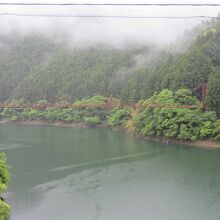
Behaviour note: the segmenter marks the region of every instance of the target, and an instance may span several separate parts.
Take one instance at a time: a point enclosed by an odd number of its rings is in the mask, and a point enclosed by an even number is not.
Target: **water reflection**
[[[220,213],[218,208],[220,204],[220,151],[211,151],[181,146],[155,143],[129,137],[121,133],[113,132],[107,129],[75,129],[71,128],[46,126],[1,125],[0,134],[1,145],[6,151],[9,163],[12,167],[12,177],[9,189],[8,199],[12,206],[12,220],[44,219],[48,220],[61,219],[72,219],[73,212],[75,219],[91,220],[126,219],[164,219],[175,220],[188,219],[192,220],[219,219]]]

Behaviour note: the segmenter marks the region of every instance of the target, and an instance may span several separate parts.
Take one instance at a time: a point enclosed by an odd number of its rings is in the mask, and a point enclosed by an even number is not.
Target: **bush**
[[[7,183],[8,185],[9,177],[9,169],[7,165],[6,164],[6,157],[4,153],[0,153],[0,194],[3,193],[6,189]]]
[[[45,99],[41,99],[36,103],[40,105],[46,105],[50,103]]]
[[[44,109],[20,109],[6,108],[0,111],[0,118],[8,118],[13,121],[20,120],[33,120],[40,119],[50,121],[63,121],[68,123],[75,122],[82,122],[90,125],[94,125],[98,124],[102,121],[107,121],[110,126],[122,126],[127,129],[130,133],[134,132],[138,134],[153,136],[161,136],[169,138],[175,138],[183,140],[190,140],[194,141],[198,139],[213,138],[220,139],[220,120],[217,120],[216,112],[210,111],[202,112],[199,107],[199,102],[197,98],[192,96],[192,92],[187,89],[178,89],[175,93],[167,89],[166,89],[154,95],[148,99],[143,100],[138,103],[140,107],[136,109],[119,107],[109,110],[101,107],[102,104],[108,103],[108,98],[98,95],[90,98],[75,102],[76,108],[61,108],[51,107]],[[195,109],[183,108],[186,105],[194,105]],[[117,99],[110,99],[118,106],[120,106]],[[77,104],[84,103],[85,105],[77,108]],[[39,103],[46,103],[46,100],[40,100]]]
[[[9,220],[9,218],[10,206],[6,203],[1,200],[0,201],[0,220]]]
[[[129,110],[125,109],[116,108],[112,110],[111,109],[109,116],[108,114],[107,120],[109,125],[114,126],[121,125],[124,121],[126,118],[127,120],[130,114]]]
[[[192,127],[188,126],[184,124],[181,124],[179,132],[178,139],[185,140],[191,140],[191,139],[193,136],[192,132],[190,131],[192,131]]]
[[[178,90],[177,90],[174,96],[175,102],[181,105],[198,105],[199,103],[199,102],[197,98],[192,96],[192,92],[188,89],[183,88]]]
[[[92,116],[94,117],[86,117],[84,118],[84,122],[89,125],[96,125],[100,123],[101,122],[100,117],[96,116]]]
[[[37,120],[39,117],[39,113],[37,109],[32,109],[25,112],[26,113],[25,117],[29,120]]]
[[[220,119],[218,120],[214,123],[214,127],[212,132],[212,136],[217,140],[220,140]]]
[[[7,165],[6,164],[6,157],[4,153],[0,153],[0,197],[2,193],[6,191],[8,182],[9,180],[9,169]],[[9,205],[4,202],[5,201],[0,200],[0,220],[8,220],[9,218],[9,209],[10,209]]]
[[[105,97],[101,95],[95,95],[97,96],[93,96],[89,98],[80,100],[73,103],[73,105],[80,107],[81,106],[83,108],[90,108],[96,106],[96,107],[100,107],[106,103],[108,99]]]
[[[144,108],[140,109],[137,114],[133,119],[133,123],[140,134],[154,136],[163,136],[169,138],[177,138],[183,140],[189,140],[194,141],[198,139],[211,138],[211,137],[220,138],[220,122],[216,123],[217,118],[215,112],[207,112],[203,113],[200,109],[173,108],[165,107],[172,103],[174,106],[194,104],[198,105],[198,100],[194,97],[191,96],[191,92],[185,89],[181,89],[176,92],[173,97],[173,93],[168,90],[163,91],[157,95],[156,94],[149,99],[144,101],[144,103],[149,105]],[[152,103],[157,104],[159,107],[152,108],[148,106]],[[164,107],[161,106],[165,105]]]
[[[207,122],[203,122],[200,130],[200,137],[204,139],[204,138],[208,138],[212,136],[213,130],[213,123],[210,121],[205,121]]]
[[[15,115],[9,118],[11,119],[9,120],[13,121],[17,121],[18,119],[19,118]]]

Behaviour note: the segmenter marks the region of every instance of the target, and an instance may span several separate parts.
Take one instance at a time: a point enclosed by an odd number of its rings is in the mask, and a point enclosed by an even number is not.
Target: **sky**
[[[155,19],[129,19],[107,18],[53,18],[31,17],[18,17],[5,15],[0,17],[0,33],[6,34],[15,32],[15,31],[25,35],[30,33],[51,34],[55,37],[62,36],[69,38],[75,44],[82,44],[104,43],[118,45],[123,44],[128,42],[146,45],[150,43],[161,45],[165,45],[174,42],[183,34],[185,30],[189,30],[194,26],[201,22],[201,19],[177,20]],[[139,7],[131,6],[127,7],[103,6],[32,6],[0,6],[0,13],[40,14],[85,15],[107,15],[150,16],[192,16],[199,15],[216,16],[220,11],[220,7]],[[32,3],[30,2],[65,3],[71,2],[78,3],[219,3],[219,0],[178,0],[178,2],[173,0],[154,0],[144,1],[126,0],[122,1],[110,0],[62,0],[64,1],[42,0],[0,0],[0,2],[21,2]]]

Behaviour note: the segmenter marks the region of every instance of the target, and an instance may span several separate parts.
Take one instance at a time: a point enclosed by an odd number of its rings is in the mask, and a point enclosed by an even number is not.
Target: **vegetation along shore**
[[[52,104],[45,100],[40,100],[32,106],[16,103],[11,103],[2,109],[0,114],[1,118],[0,123],[5,124],[9,123],[30,124],[47,124],[59,126],[78,127],[110,127],[120,129],[131,135],[140,136],[148,140],[180,143],[204,147],[216,148],[220,147],[220,121],[217,117],[216,113],[212,111],[203,111],[199,101],[188,89],[180,89],[175,93],[166,89],[161,92],[152,96],[148,99],[141,101],[135,105],[125,105],[115,98],[107,98],[100,95],[94,96],[88,99],[83,99],[68,105]],[[193,106],[193,108],[188,107],[186,106]]]

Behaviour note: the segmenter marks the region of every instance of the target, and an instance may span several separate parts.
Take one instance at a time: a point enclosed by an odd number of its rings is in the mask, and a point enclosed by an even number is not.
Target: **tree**
[[[7,185],[9,180],[9,169],[7,165],[6,164],[6,157],[4,153],[0,153],[0,196],[7,189]],[[8,220],[9,218],[9,208],[10,208],[8,204],[6,204],[0,197],[0,220]]]
[[[209,109],[212,110],[216,111],[219,117],[220,115],[220,67],[218,67],[213,74],[210,75],[208,85],[208,93],[206,101]]]
[[[199,103],[198,99],[197,98],[192,96],[192,92],[189,89],[183,88],[178,90],[177,91],[175,94],[174,98],[176,103],[180,104],[181,105],[189,105],[187,106],[194,105],[198,105]]]

